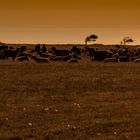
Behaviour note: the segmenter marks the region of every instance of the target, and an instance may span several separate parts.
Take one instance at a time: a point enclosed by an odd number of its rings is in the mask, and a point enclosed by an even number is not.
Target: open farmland
[[[85,58],[83,58],[79,63],[73,64],[62,62],[51,62],[47,64],[37,64],[30,62],[25,63],[11,62],[10,61],[4,62],[0,62],[0,140],[139,140],[140,138],[140,72],[139,74],[140,65],[133,63],[111,63],[93,62]]]

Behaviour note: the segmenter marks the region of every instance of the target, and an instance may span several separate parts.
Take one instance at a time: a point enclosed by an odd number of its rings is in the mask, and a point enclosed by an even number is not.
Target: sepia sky
[[[13,43],[84,43],[84,39],[87,35],[94,34],[100,36],[96,43],[107,43],[105,44],[119,43],[124,36],[130,36],[136,40],[136,44],[140,44],[140,0],[27,0],[0,0],[0,18],[1,16],[0,25],[0,41],[4,42]]]

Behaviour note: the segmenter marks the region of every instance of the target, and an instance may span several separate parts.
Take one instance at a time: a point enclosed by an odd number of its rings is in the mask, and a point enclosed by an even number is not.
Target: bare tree
[[[87,36],[85,40],[85,44],[86,44],[91,41],[97,41],[95,40],[99,37],[98,36],[93,34],[94,35],[91,35]]]

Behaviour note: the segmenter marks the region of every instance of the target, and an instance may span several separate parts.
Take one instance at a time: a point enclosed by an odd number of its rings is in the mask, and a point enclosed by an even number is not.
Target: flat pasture
[[[29,62],[24,63],[14,62],[0,62],[0,140],[139,140],[140,138],[140,65],[133,63],[113,63],[93,62],[85,58],[83,58],[79,63],[73,64],[62,62],[52,62],[45,64],[37,64]]]

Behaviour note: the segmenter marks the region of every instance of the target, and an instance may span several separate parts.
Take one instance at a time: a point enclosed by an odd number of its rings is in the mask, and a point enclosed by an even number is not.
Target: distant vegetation
[[[88,36],[87,36],[85,40],[85,44],[88,44],[86,43],[93,41],[97,41],[95,40],[99,37],[98,36],[93,34]]]

